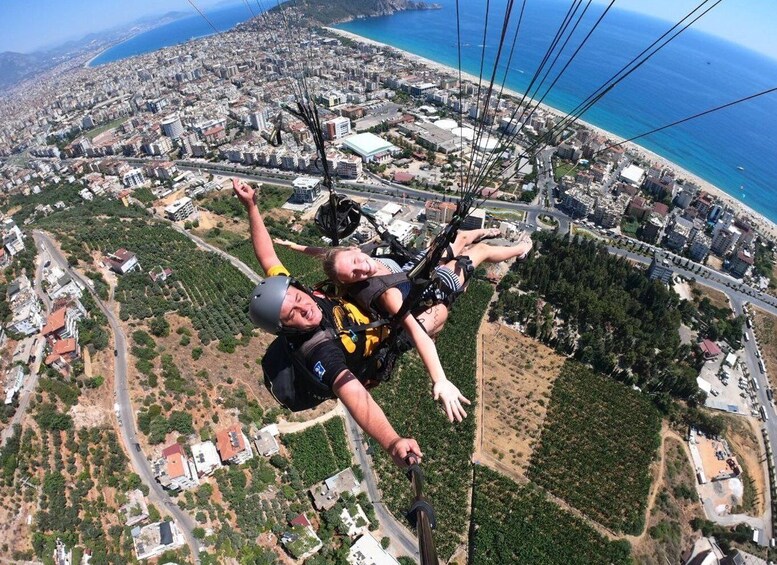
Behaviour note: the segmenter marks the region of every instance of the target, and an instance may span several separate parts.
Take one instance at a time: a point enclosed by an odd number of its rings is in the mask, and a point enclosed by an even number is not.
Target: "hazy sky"
[[[195,12],[187,0],[0,0],[0,51],[30,52],[45,46],[52,46],[70,39],[76,39],[90,33],[133,21],[143,16],[173,11]],[[693,27],[777,58],[777,36],[774,32],[774,23],[777,19],[777,0],[724,0]],[[614,7],[640,12],[664,19],[676,21],[698,4],[700,0],[616,0]],[[203,8],[226,3],[233,4],[238,2],[219,0],[193,0],[196,6]],[[594,0],[604,5],[609,0]],[[526,0],[530,3],[545,0]],[[466,7],[466,0],[462,0],[462,5]]]

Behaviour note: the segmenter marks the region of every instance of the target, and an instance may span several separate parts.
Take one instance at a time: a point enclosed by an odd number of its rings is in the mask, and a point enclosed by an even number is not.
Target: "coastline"
[[[110,49],[131,38],[124,39],[120,42],[104,48],[98,52],[84,63],[83,68],[93,68],[91,63],[101,55]]]
[[[623,143],[626,150],[637,154],[643,159],[659,167],[666,167],[676,171],[678,178],[683,178],[698,185],[704,191],[718,198],[733,209],[737,215],[748,218],[755,228],[766,236],[773,240],[777,240],[777,223],[776,223],[716,186],[668,159],[634,142]],[[432,60],[402,49],[343,30],[332,27],[324,27],[328,31],[354,41],[373,46],[392,49],[410,61],[424,65],[431,69],[448,74],[457,78],[459,73],[458,69]],[[576,123],[585,127],[615,143],[619,144],[623,142],[623,138],[579,118]],[[565,116],[564,112],[545,104],[540,104],[541,109],[559,116]],[[477,83],[480,78],[464,71],[460,71],[462,79]],[[514,97],[521,97],[522,93],[506,88],[502,92]]]

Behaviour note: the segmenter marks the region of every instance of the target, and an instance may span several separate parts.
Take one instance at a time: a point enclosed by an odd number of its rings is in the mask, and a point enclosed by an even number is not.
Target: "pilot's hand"
[[[242,182],[234,178],[232,180],[234,192],[243,205],[247,208],[255,204],[256,190],[254,189],[246,183]]]

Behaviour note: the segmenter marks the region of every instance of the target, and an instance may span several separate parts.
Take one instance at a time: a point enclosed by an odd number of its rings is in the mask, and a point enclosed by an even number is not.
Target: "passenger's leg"
[[[447,320],[448,314],[447,308],[441,304],[437,304],[425,310],[420,314],[415,317],[432,338],[436,337],[443,328]]]
[[[454,257],[462,254],[462,251],[467,247],[485,238],[498,236],[500,232],[497,228],[491,229],[483,229],[459,231],[455,240],[450,246],[453,252]]]
[[[505,261],[515,257],[522,258],[526,256],[532,247],[532,241],[528,236],[520,238],[516,244],[512,246],[493,246],[481,243],[468,246],[461,255],[470,259],[473,270],[484,262],[493,263]],[[462,265],[458,260],[451,260],[443,265],[455,273],[459,280],[462,287],[466,289],[467,277]]]

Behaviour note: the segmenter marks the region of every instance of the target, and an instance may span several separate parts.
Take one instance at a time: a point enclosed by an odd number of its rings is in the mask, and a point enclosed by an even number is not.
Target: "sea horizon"
[[[86,67],[96,67],[128,58],[156,51],[160,49],[207,37],[217,33],[200,14],[196,13],[136,34],[100,52],[86,63]],[[238,24],[249,20],[260,13],[258,7],[253,7],[251,12],[244,2],[235,4],[202,10],[206,17],[220,33],[228,31]]]

